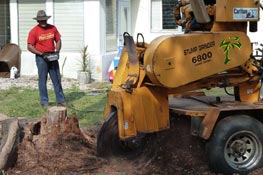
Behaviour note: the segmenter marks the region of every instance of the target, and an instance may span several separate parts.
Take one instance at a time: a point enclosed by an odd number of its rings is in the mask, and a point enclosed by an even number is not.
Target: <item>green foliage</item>
[[[64,73],[63,75],[64,71],[64,68],[67,58],[66,56],[63,61],[61,72],[61,77],[63,77]]]
[[[203,93],[204,91],[206,95],[209,96],[222,96],[226,95],[226,93],[224,89],[225,88],[221,88],[217,87],[218,88],[213,88],[209,90],[205,90],[204,88]],[[233,87],[227,87],[226,90],[228,93],[233,94],[234,94],[234,90]]]
[[[36,115],[43,113],[44,111],[40,106],[38,96],[39,98],[38,91],[39,90],[29,89],[12,88],[8,90],[1,90],[0,93],[0,100],[1,98],[0,105],[0,113],[7,115],[11,117],[25,117],[32,118],[39,117]]]
[[[69,117],[76,114],[82,127],[87,128],[91,127],[97,124],[101,121],[103,114],[106,102],[106,93],[94,93],[82,91],[75,87],[71,87],[73,88],[64,90],[67,102],[67,113]],[[1,90],[0,93],[0,113],[6,115],[10,117],[35,118],[39,118],[43,116],[47,111],[40,106],[39,101],[39,93],[38,89],[22,88],[12,88],[7,90]],[[54,92],[53,90],[49,90],[50,106],[56,106]]]
[[[65,93],[68,105],[68,114],[72,115],[76,114],[78,118],[81,125],[81,126],[85,127],[89,127],[95,124],[97,124],[101,121],[106,103],[106,99],[107,95],[106,93],[92,93],[86,92],[76,89],[73,91],[68,89]]]
[[[88,129],[95,125],[99,124],[103,116],[104,109],[106,104],[107,97],[107,93],[97,93],[85,91],[80,90],[77,86],[74,86],[69,89],[64,90],[67,102],[67,113],[70,118],[75,113],[80,122],[81,127]],[[43,109],[39,103],[39,93],[38,89],[26,88],[10,88],[9,90],[0,90],[0,113],[6,115],[10,117],[35,118],[39,118],[43,116],[47,111],[46,109]],[[226,94],[223,88],[214,88],[210,90],[204,90],[206,95],[214,95],[218,96]],[[49,89],[50,106],[56,106],[54,91]],[[105,83],[99,83],[95,85],[97,89],[105,88],[109,89],[111,84]],[[233,88],[229,87],[231,88],[227,88],[230,93],[233,93]]]
[[[90,56],[88,52],[88,47],[87,45],[83,47],[81,51],[81,71],[86,72],[90,72],[88,73],[92,72],[90,70]]]

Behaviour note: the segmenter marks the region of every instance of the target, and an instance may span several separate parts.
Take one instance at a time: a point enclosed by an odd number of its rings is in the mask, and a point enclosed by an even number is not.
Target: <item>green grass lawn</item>
[[[76,113],[79,120],[81,127],[85,128],[89,128],[97,124],[102,120],[103,114],[105,108],[107,97],[107,92],[97,93],[89,92],[81,90],[77,87],[72,87],[72,88],[64,90],[67,102],[67,114],[69,117]],[[10,117],[35,118],[39,118],[43,116],[47,111],[46,109],[43,109],[39,103],[39,94],[38,89],[30,88],[14,88],[14,87],[7,90],[0,90],[0,114],[4,114]],[[210,90],[205,90],[206,95],[219,95],[226,94],[222,88],[215,88]],[[53,89],[49,90],[50,105],[55,107],[55,97]],[[108,89],[112,86],[102,84],[100,88]],[[231,88],[230,88],[229,92],[233,92]]]
[[[225,89],[227,90],[225,92],[224,88],[213,88],[209,90],[202,89],[204,90],[201,91],[206,92],[204,93],[208,96],[218,96],[227,95],[227,93],[232,94],[230,95],[234,95],[234,92],[233,87],[229,87]]]
[[[74,88],[64,90],[68,106],[67,107],[67,114],[69,117],[76,113],[79,120],[80,125],[85,128],[88,128],[94,125],[99,123],[102,119],[105,106],[107,93],[97,93],[87,92],[80,90],[76,87]],[[39,118],[45,114],[48,110],[43,109],[39,103],[39,95],[38,89],[24,88],[13,88],[6,90],[0,90],[0,113],[6,115],[10,117],[35,118]],[[51,106],[56,106],[54,91],[49,89],[49,97]]]

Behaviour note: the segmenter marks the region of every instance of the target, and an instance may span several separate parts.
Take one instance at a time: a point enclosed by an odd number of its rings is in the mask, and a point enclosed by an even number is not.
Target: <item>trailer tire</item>
[[[246,174],[262,166],[263,162],[262,150],[263,146],[263,125],[257,120],[251,117],[244,115],[236,115],[227,117],[218,122],[213,133],[210,140],[207,144],[209,165],[212,170],[218,173],[229,174],[235,174],[233,173],[242,174]]]
[[[127,156],[131,158],[138,155],[140,153],[141,153],[144,147],[145,143],[145,135],[140,135],[140,134],[136,137],[132,138],[128,140],[121,140],[119,137],[118,126],[118,122],[117,111],[112,111],[108,116],[102,125],[99,131],[97,138],[97,152],[99,156],[104,157],[108,157],[112,155],[115,156]]]

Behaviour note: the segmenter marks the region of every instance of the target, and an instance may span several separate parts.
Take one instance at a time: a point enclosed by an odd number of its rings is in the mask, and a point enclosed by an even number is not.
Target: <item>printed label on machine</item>
[[[258,8],[233,8],[233,19],[236,20],[245,20],[250,19],[255,20],[253,19],[257,20],[258,18]]]
[[[194,54],[192,58],[192,63],[196,66],[200,65],[204,63],[210,62],[212,58],[213,54],[211,50],[206,51],[208,50],[205,49],[210,49],[214,47],[215,45],[215,41],[211,41],[211,42],[206,43],[190,48],[184,50],[184,55],[186,56],[192,54]]]

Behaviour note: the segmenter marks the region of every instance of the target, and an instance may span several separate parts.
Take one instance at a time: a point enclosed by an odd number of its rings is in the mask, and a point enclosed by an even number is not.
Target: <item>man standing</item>
[[[27,46],[29,51],[36,55],[35,57],[36,63],[38,70],[38,82],[40,98],[40,103],[44,108],[48,107],[49,97],[48,99],[47,84],[47,78],[48,73],[52,81],[54,88],[56,99],[57,105],[62,106],[66,105],[63,91],[61,83],[61,78],[59,68],[58,60],[53,61],[49,61],[45,59],[46,52],[59,52],[61,48],[61,36],[57,29],[54,25],[48,24],[47,21],[51,16],[47,16],[45,10],[38,10],[36,18],[32,18],[38,22],[38,23],[29,33],[27,42]]]

